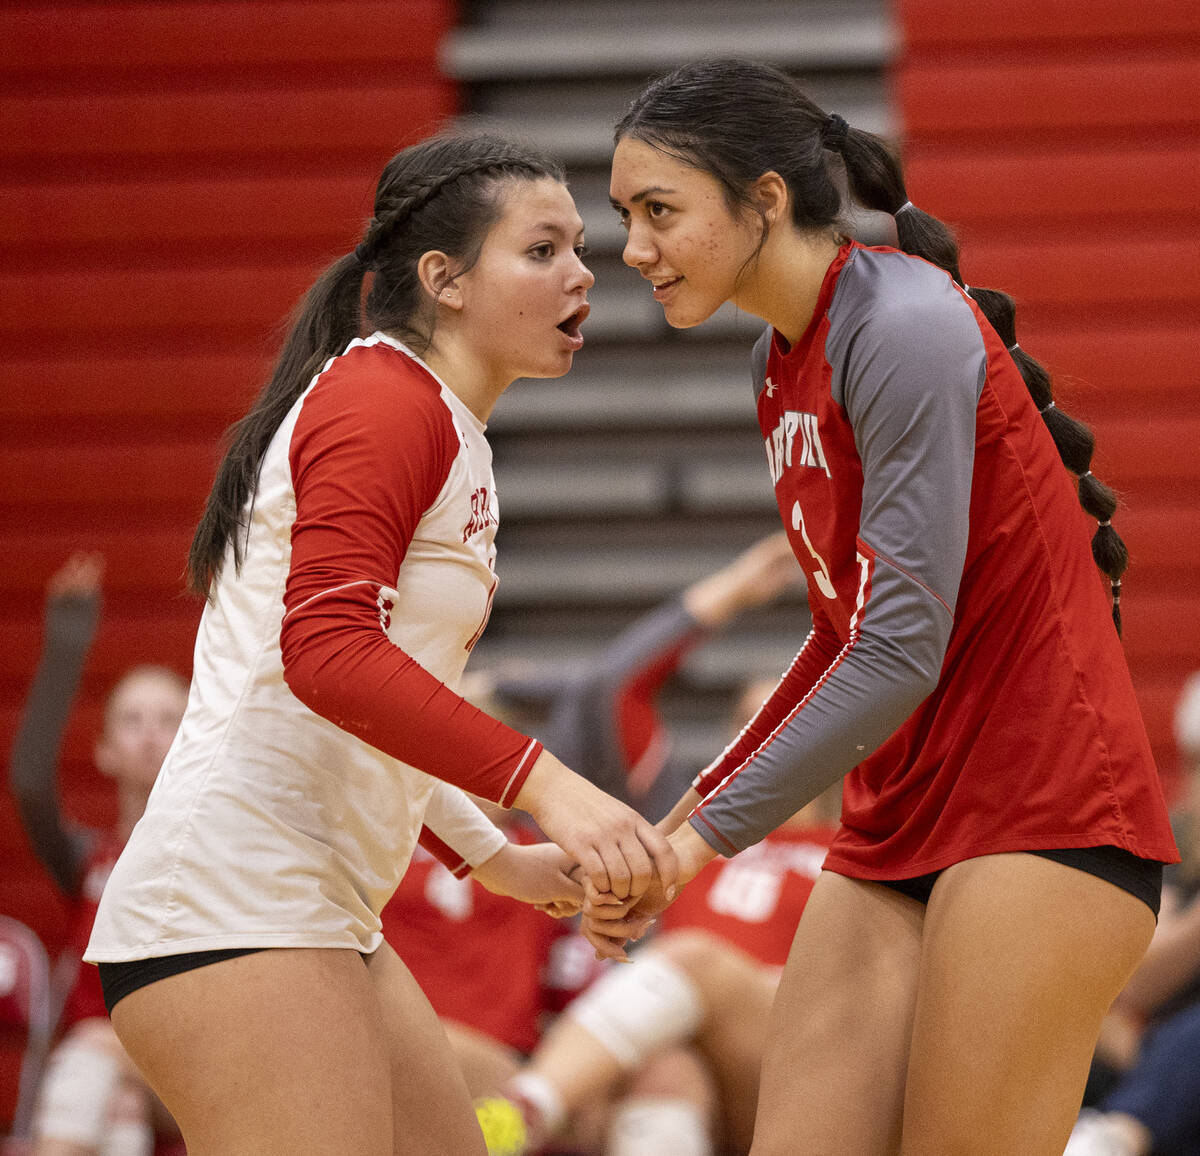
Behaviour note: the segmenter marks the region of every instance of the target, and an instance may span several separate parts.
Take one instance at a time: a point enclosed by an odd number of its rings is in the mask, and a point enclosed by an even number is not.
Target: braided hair
[[[249,411],[226,432],[227,446],[187,557],[189,588],[207,598],[231,544],[235,569],[240,570],[261,461],[279,425],[323,365],[362,333],[382,330],[402,338],[419,354],[431,345],[437,305],[423,289],[416,269],[423,253],[437,249],[457,261],[459,276],[476,263],[488,232],[503,210],[506,181],[566,178],[560,166],[533,148],[488,134],[445,133],[404,149],[387,163],[377,185],[373,214],[356,249],[327,266],[298,305],[272,375]],[[363,308],[363,283],[368,270],[375,274]]]
[[[1015,302],[1002,291],[967,286],[960,273],[958,244],[947,225],[912,204],[906,192],[901,165],[892,147],[879,136],[851,127],[841,116],[828,114],[803,93],[791,76],[771,66],[740,60],[708,60],[686,65],[646,86],[616,126],[614,139],[636,138],[716,178],[732,211],[754,211],[764,223],[760,250],[766,239],[767,219],[750,195],[752,185],[764,172],[777,171],[790,188],[793,225],[809,233],[837,227],[846,210],[837,182],[842,172],[853,205],[894,216],[899,248],[941,267],[967,292],[1008,348],[1067,468],[1076,475],[1080,504],[1099,523],[1091,542],[1094,561],[1111,582],[1113,620],[1120,634],[1120,589],[1129,553],[1111,524],[1118,497],[1090,471],[1094,440],[1089,429],[1055,404],[1048,371],[1017,344]]]

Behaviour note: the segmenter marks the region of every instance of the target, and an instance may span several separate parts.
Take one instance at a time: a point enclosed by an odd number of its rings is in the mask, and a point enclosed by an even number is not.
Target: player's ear
[[[454,279],[455,275],[450,259],[446,254],[438,250],[424,252],[418,262],[417,270],[419,279],[425,291],[436,304],[443,305],[456,310],[462,308],[462,297],[460,289]]]
[[[765,216],[768,227],[786,218],[790,201],[790,192],[784,179],[777,171],[769,170],[758,178],[750,188],[750,195]]]

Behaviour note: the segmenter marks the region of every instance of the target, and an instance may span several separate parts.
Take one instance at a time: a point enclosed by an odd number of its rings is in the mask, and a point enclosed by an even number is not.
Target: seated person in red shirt
[[[705,868],[661,917],[652,939],[634,953],[630,966],[614,966],[556,1021],[526,1066],[502,1090],[520,1111],[527,1144],[516,1152],[535,1152],[579,1109],[610,1096],[618,1097],[601,1151],[607,1156],[704,1156],[749,1152],[756,1110],[759,1075],[771,1006],[800,916],[836,829],[840,793],[835,786],[758,844],[731,860],[717,859]]]

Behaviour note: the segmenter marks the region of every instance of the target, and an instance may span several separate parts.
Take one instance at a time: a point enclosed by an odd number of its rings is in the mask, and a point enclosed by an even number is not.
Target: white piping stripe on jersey
[[[856,552],[856,558],[859,564],[860,578],[855,610],[850,622],[850,628],[852,636],[856,635],[860,624],[865,607],[869,585],[871,561],[860,552]]]
[[[855,611],[850,621],[850,633],[847,641],[809,691],[763,741],[755,751],[733,770],[703,799],[693,808],[692,815],[697,814],[707,802],[715,798],[776,739],[810,700],[823,686],[843,662],[860,638],[860,625],[870,583],[871,560],[858,552],[857,557],[860,569],[860,578]],[[806,638],[805,643],[789,668],[789,672],[798,662],[815,630]],[[726,838],[705,822],[723,842],[733,846]]]
[[[340,586],[323,590],[311,596],[303,602],[285,613],[281,621],[285,620],[292,614],[302,609],[317,599],[360,585],[370,585],[382,589],[386,584],[372,580],[358,580]]]
[[[508,782],[507,782],[499,800],[499,806],[508,807],[512,805],[508,797],[509,791],[520,774],[526,762],[535,748],[538,744],[538,740],[531,739]]]

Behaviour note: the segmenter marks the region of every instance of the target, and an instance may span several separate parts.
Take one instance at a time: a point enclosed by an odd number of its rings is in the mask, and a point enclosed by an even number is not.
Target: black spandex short
[[[236,948],[195,952],[114,963],[100,963],[98,967],[105,1005],[110,1014],[120,1000],[140,988],[164,978],[210,964],[263,950],[262,948]]]
[[[1086,872],[1105,880],[1126,891],[1147,904],[1157,918],[1160,906],[1163,866],[1159,861],[1144,859],[1111,844],[1096,847],[1036,850],[1028,852]],[[941,870],[907,879],[877,881],[922,903],[927,903]]]

